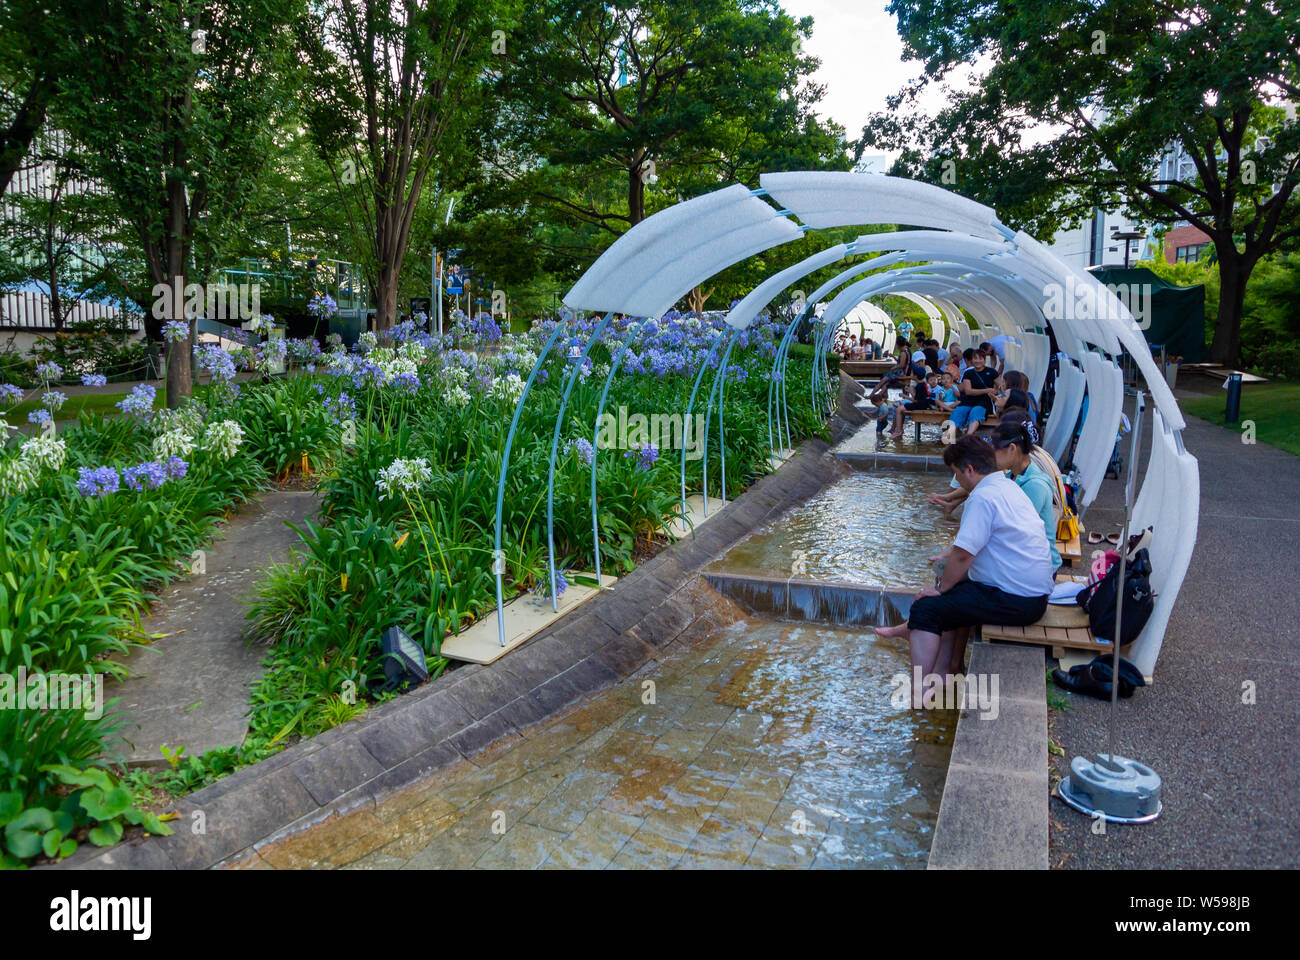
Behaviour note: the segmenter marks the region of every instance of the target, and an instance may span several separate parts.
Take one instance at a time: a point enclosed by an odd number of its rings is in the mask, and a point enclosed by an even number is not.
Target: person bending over
[[[1037,446],[1039,437],[1036,425],[1026,417],[1022,419],[1005,420],[995,429],[992,441],[997,466],[1025,492],[1041,520],[1049,547],[1053,574],[1061,564],[1061,558],[1055,544],[1058,516],[1054,501],[1054,480],[1035,461],[1032,455]]]
[[[878,636],[906,638],[911,651],[914,708],[920,706],[924,678],[940,670],[952,674],[958,631],[980,624],[1029,625],[1043,617],[1053,585],[1051,560],[1042,520],[1021,488],[997,469],[992,446],[979,438],[966,436],[945,450],[944,460],[968,494],[959,532],[947,552],[943,572],[935,585],[916,593],[906,624],[877,629]]]

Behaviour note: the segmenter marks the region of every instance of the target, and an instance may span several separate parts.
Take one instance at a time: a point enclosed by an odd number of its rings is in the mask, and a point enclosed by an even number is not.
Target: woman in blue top
[[[992,440],[998,468],[1006,471],[1028,497],[1043,521],[1054,570],[1060,567],[1062,561],[1056,546],[1057,523],[1053,500],[1053,480],[1032,459],[1031,454],[1038,442],[1038,431],[1034,423],[1028,419],[1001,422],[995,430]]]

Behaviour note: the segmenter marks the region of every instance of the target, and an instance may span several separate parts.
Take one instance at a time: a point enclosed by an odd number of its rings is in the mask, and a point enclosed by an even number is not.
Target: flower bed
[[[163,774],[134,773],[125,781],[141,795],[154,788],[179,795],[356,715],[382,693],[379,637],[387,627],[399,626],[422,645],[434,676],[448,665],[440,656],[441,640],[488,612],[496,600],[492,564],[498,476],[515,406],[555,321],[538,325],[526,336],[504,335],[490,317],[457,318],[452,334],[439,338],[398,326],[382,343],[367,333],[351,354],[334,342],[324,354],[315,343],[278,340],[229,354],[211,345],[196,351],[199,366],[214,376],[207,404],[154,413],[151,387],[137,387],[114,420],[87,416],[56,440],[31,440],[0,464],[0,482],[13,490],[0,519],[6,549],[0,578],[0,637],[6,637],[0,673],[22,664],[51,672],[120,671],[113,658],[131,642],[150,589],[181,572],[175,562],[207,540],[218,517],[268,477],[316,467],[322,493],[323,520],[301,527],[302,544],[289,561],[270,565],[249,611],[251,635],[270,645],[267,672],[252,693],[251,731],[242,745],[181,759]],[[721,320],[669,315],[657,323],[610,322],[582,358],[600,320],[571,319],[541,367],[520,415],[503,497],[502,536],[507,597],[547,584],[547,473],[556,421],[566,387],[570,389],[555,448],[554,549],[559,571],[589,570],[594,558],[590,500],[591,464],[595,459],[602,565],[625,571],[658,547],[679,503],[682,451],[646,437],[594,435],[595,412],[612,363],[619,359],[604,409],[626,418],[683,415],[700,369],[706,367],[692,413],[704,415],[716,373]],[[66,769],[105,765],[115,721],[62,711],[8,711],[0,719],[0,825],[7,809],[54,811],[69,795]],[[736,338],[723,395],[728,494],[769,471],[768,378],[781,331],[762,324]],[[793,441],[824,429],[811,398],[809,362],[793,358],[786,369]],[[34,813],[36,824],[5,857],[29,858],[33,830],[47,856],[61,855],[71,830],[97,827],[89,814],[41,831],[46,817]],[[302,365],[301,375],[237,387],[233,371],[287,358]],[[704,460],[687,433],[686,488],[700,490]],[[716,494],[719,449],[716,410],[709,435],[710,482]],[[122,817],[138,816],[128,794]]]

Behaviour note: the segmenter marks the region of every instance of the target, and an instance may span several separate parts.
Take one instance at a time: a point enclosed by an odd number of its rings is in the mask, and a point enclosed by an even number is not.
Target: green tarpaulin
[[[1202,362],[1205,358],[1205,293],[1203,285],[1184,287],[1170,283],[1145,267],[1095,269],[1088,271],[1103,284],[1111,287],[1130,308],[1141,324],[1145,319],[1139,312],[1149,317],[1149,326],[1143,331],[1147,341],[1153,345],[1163,344],[1166,354],[1180,356],[1185,363]]]

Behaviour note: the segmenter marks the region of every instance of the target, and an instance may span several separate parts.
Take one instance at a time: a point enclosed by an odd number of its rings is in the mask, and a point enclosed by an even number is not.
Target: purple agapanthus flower
[[[168,479],[166,470],[162,464],[156,461],[146,461],[136,466],[123,469],[122,478],[132,490],[139,491],[146,489],[157,489]]]
[[[164,469],[168,478],[173,479],[180,479],[186,476],[188,469],[188,463],[176,456],[170,456],[163,464]]]
[[[129,396],[115,405],[125,413],[146,416],[152,411],[156,395],[156,388],[148,384],[137,384],[132,390]]]
[[[89,387],[102,387],[107,385],[107,381],[106,376],[99,374],[84,374],[81,379],[83,385]]]
[[[43,408],[31,411],[28,415],[28,422],[34,424],[40,424],[51,420],[51,412],[47,409]]]
[[[420,387],[420,378],[416,373],[410,372],[404,372],[398,374],[393,377],[391,383],[402,392],[409,394],[413,394],[417,393]]]
[[[592,463],[594,456],[594,449],[591,442],[582,438],[578,438],[568,442],[565,449],[566,454],[573,450],[577,450],[580,456],[588,466]]]
[[[120,477],[114,468],[107,466],[92,468],[81,468],[76,486],[79,493],[84,497],[105,497],[114,493],[119,489]]]

